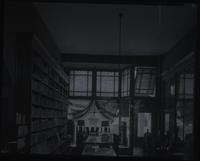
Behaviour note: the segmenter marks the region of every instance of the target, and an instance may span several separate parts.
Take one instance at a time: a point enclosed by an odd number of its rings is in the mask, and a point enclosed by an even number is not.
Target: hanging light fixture
[[[122,24],[122,20],[123,14],[121,13],[119,13],[119,36],[118,49],[118,55],[120,59],[121,53],[121,38]],[[120,71],[120,61],[118,65],[119,69]]]
[[[121,53],[121,39],[122,25],[122,20],[123,14],[121,13],[119,13],[119,35],[118,50],[118,57],[120,61],[121,59],[120,60]],[[121,110],[120,111],[121,107],[121,80],[119,83],[118,93],[119,92],[118,100],[117,104],[118,102],[118,106],[119,116],[118,114],[119,118],[119,137],[121,134],[120,130],[121,128],[121,118],[120,114]],[[121,69],[120,62],[119,60],[118,69],[119,67],[119,72],[121,72]]]
[[[121,42],[122,34],[121,36],[122,30],[122,19],[123,15],[120,11],[119,16],[119,34],[118,49],[118,56],[119,60],[122,60],[120,59],[121,53]],[[120,61],[118,63],[118,69],[120,73],[121,69]],[[118,90],[119,90],[119,92],[121,92],[121,82],[120,82]],[[118,98],[118,103],[120,103],[121,93],[120,93],[119,94],[119,98],[118,96],[119,100]]]
[[[162,5],[159,5],[158,8],[158,24],[161,25],[161,22],[162,18],[161,20],[162,16]]]

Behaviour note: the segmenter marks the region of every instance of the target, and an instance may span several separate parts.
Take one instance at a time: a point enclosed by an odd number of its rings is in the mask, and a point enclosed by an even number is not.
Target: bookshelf
[[[20,153],[24,153],[27,146],[26,141],[27,143],[28,135],[28,125],[26,121],[26,115],[23,113],[21,113],[17,112],[16,115],[17,132],[17,148]]]
[[[67,136],[67,111],[68,105],[67,101],[69,88],[69,79],[68,77],[58,63],[48,54],[46,49],[41,43],[38,39],[34,38],[33,44],[32,63],[31,87],[32,95],[31,104],[30,139],[31,139],[30,144],[30,152],[33,154],[48,154],[53,153],[60,147],[64,144]]]

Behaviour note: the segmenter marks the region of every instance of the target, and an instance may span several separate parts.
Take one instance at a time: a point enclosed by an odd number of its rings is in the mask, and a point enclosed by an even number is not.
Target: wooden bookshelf
[[[28,125],[26,121],[26,115],[22,113],[17,112],[16,114],[16,118],[17,132],[17,149],[20,153],[24,153],[25,152],[25,148],[27,148],[27,144],[26,144],[28,137]]]
[[[63,145],[64,142],[67,135],[67,111],[68,105],[67,101],[69,88],[69,79],[68,77],[60,66],[48,53],[46,49],[36,37],[34,37],[33,46],[34,50],[32,56],[32,77],[31,86],[32,94],[31,105],[32,103],[31,112],[30,135],[31,135],[30,150],[32,154],[46,154],[55,153],[56,149]]]

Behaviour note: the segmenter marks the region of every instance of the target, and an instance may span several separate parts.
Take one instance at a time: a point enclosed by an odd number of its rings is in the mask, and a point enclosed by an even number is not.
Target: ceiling
[[[122,25],[121,52],[121,55],[159,55],[167,52],[193,28],[195,23],[195,9],[193,5],[171,6],[154,6],[134,5],[90,4],[80,4],[58,3],[34,3],[43,20],[54,39],[61,53],[80,54],[116,55],[118,55],[119,39],[119,18],[118,13],[123,12]]]

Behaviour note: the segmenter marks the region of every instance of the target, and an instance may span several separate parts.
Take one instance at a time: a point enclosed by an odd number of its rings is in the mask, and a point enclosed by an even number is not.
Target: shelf
[[[49,87],[48,83],[46,83],[39,78],[35,75],[32,74],[32,79],[34,79],[34,80],[39,82],[48,87]]]
[[[61,102],[62,102],[62,99],[58,99],[52,96],[50,96],[47,94],[42,93],[34,89],[32,89],[33,92],[39,94],[37,95],[41,95],[50,99],[55,100]]]
[[[51,127],[47,128],[34,131],[31,131],[31,133],[34,133],[32,134],[37,133],[38,133],[52,129],[56,128],[63,127],[66,125],[64,124],[62,125],[58,125]]]
[[[31,123],[31,143],[30,147],[32,153],[44,153],[48,154],[52,152],[60,144],[57,144],[58,140],[57,133],[62,136],[66,133],[67,127],[66,129],[67,121],[67,112],[66,108],[67,104],[64,100],[68,98],[69,78],[63,70],[56,61],[54,61],[52,57],[47,53],[47,51],[41,43],[40,40],[33,40],[33,49],[34,47],[38,48],[34,51],[32,65],[32,98]]]
[[[46,109],[58,111],[63,111],[63,109],[54,108],[49,106],[40,105],[38,104],[32,103],[32,106],[36,106],[34,107],[38,108]]]
[[[43,72],[41,73],[45,75],[48,76],[49,73],[44,71],[45,70],[41,68],[43,67],[39,67],[41,66],[37,63],[33,61],[31,62],[33,63],[32,70],[33,68],[37,68],[41,71],[39,72]],[[40,59],[39,57],[38,60]]]
[[[54,130],[52,134],[51,130],[52,132],[52,129],[49,129],[49,131],[43,131],[39,133],[36,133],[32,134],[36,136],[33,136],[39,138],[40,139],[35,140],[34,139],[34,144],[31,145],[31,147],[37,146],[39,144],[48,142],[54,139],[57,139],[56,133]],[[45,134],[49,132],[49,134],[50,134],[52,135]],[[41,139],[43,137],[45,137],[45,139]],[[37,138],[33,138],[35,139]]]
[[[32,120],[41,120],[50,119],[48,120],[57,119],[63,119],[64,120],[68,118],[66,117],[56,117],[58,118],[52,117],[37,117],[39,118],[35,117],[32,117]]]

